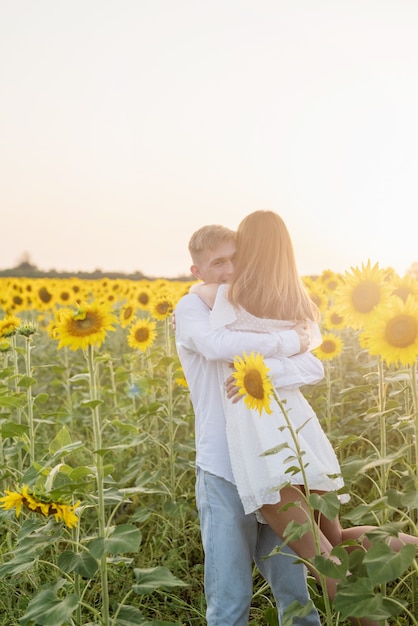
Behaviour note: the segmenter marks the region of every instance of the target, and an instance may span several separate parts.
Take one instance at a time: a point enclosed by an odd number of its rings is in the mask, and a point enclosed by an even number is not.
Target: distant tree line
[[[93,272],[77,271],[79,272],[67,272],[63,271],[59,272],[55,270],[44,271],[37,268],[37,266],[32,264],[26,252],[22,258],[22,260],[15,268],[0,270],[0,277],[16,277],[39,278],[67,278],[76,277],[81,279],[94,280],[98,280],[106,278],[113,279],[146,280],[154,280],[157,278],[166,278],[164,277],[152,277],[144,275],[140,270],[133,273],[113,272],[107,272],[97,269]],[[412,276],[418,280],[418,262],[414,262],[406,273]],[[188,275],[182,275],[176,278],[167,278],[167,280],[190,281],[194,277],[190,274]]]
[[[151,277],[144,275],[140,270],[133,273],[113,272],[104,272],[98,268],[92,272],[81,271],[75,272],[58,271],[54,270],[44,271],[37,268],[37,266],[32,264],[26,256],[15,268],[0,270],[0,277],[14,277],[37,278],[70,278],[74,277],[82,279],[93,280],[98,280],[106,278],[113,279],[146,280],[155,280],[156,277]],[[188,281],[192,279],[192,275],[182,275],[175,279],[169,278],[166,280]],[[160,276],[156,278],[165,278]]]

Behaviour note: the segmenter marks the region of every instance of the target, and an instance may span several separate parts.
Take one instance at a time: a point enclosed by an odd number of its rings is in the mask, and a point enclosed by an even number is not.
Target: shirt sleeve
[[[321,381],[324,376],[324,370],[322,362],[310,352],[305,352],[286,358],[266,358],[265,363],[269,370],[269,375],[275,388],[296,388],[308,384],[315,384]]]
[[[280,357],[293,355],[300,351],[300,345],[299,338],[296,332],[292,330],[268,333],[260,333],[231,330],[224,327],[212,329],[210,323],[210,310],[196,294],[191,293],[183,297],[178,303],[175,310],[176,344],[183,349],[198,353],[208,360],[217,360],[232,361],[236,355],[241,356],[243,352],[249,353],[251,352],[260,353],[265,357],[275,356]]]

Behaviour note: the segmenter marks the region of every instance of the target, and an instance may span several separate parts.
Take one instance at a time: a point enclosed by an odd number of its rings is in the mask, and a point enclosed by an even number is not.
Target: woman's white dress
[[[263,504],[274,504],[280,501],[279,488],[287,483],[299,485],[304,484],[299,462],[295,452],[295,445],[284,415],[277,402],[273,400],[270,407],[273,411],[270,415],[263,411],[261,417],[257,410],[247,408],[243,400],[235,403],[227,398],[224,392],[227,437],[231,463],[235,482],[246,513],[256,512]],[[300,446],[307,481],[310,490],[334,491],[344,487],[340,467],[334,451],[313,410],[299,389],[277,388],[278,396],[284,403],[285,409]],[[291,328],[291,323],[286,321],[262,319],[253,316],[241,308],[237,310],[230,304],[226,296],[227,285],[221,285],[218,290],[216,300],[211,313],[211,327],[216,328],[223,326],[239,331],[271,332],[285,330]],[[222,385],[231,372],[230,365],[226,363],[219,366]],[[264,455],[264,453],[280,446],[280,450],[273,454]],[[344,494],[339,498],[345,502],[349,497]],[[314,324],[319,337],[319,328]]]

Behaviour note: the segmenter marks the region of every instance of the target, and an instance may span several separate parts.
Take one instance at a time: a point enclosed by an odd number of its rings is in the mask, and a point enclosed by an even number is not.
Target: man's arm
[[[224,328],[212,329],[210,325],[210,311],[206,304],[195,294],[188,294],[181,299],[177,305],[175,313],[176,323],[176,343],[184,349],[198,353],[208,360],[232,361],[236,355],[240,355],[244,352],[249,353],[253,351],[266,357],[273,356],[291,356],[300,352],[300,341],[297,331],[289,330],[272,333],[262,333],[235,331]]]

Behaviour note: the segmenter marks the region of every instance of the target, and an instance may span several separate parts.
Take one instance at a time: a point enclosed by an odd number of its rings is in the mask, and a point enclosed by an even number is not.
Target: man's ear
[[[198,279],[201,279],[201,277],[199,269],[196,265],[193,264],[190,268],[190,270],[193,276]]]

